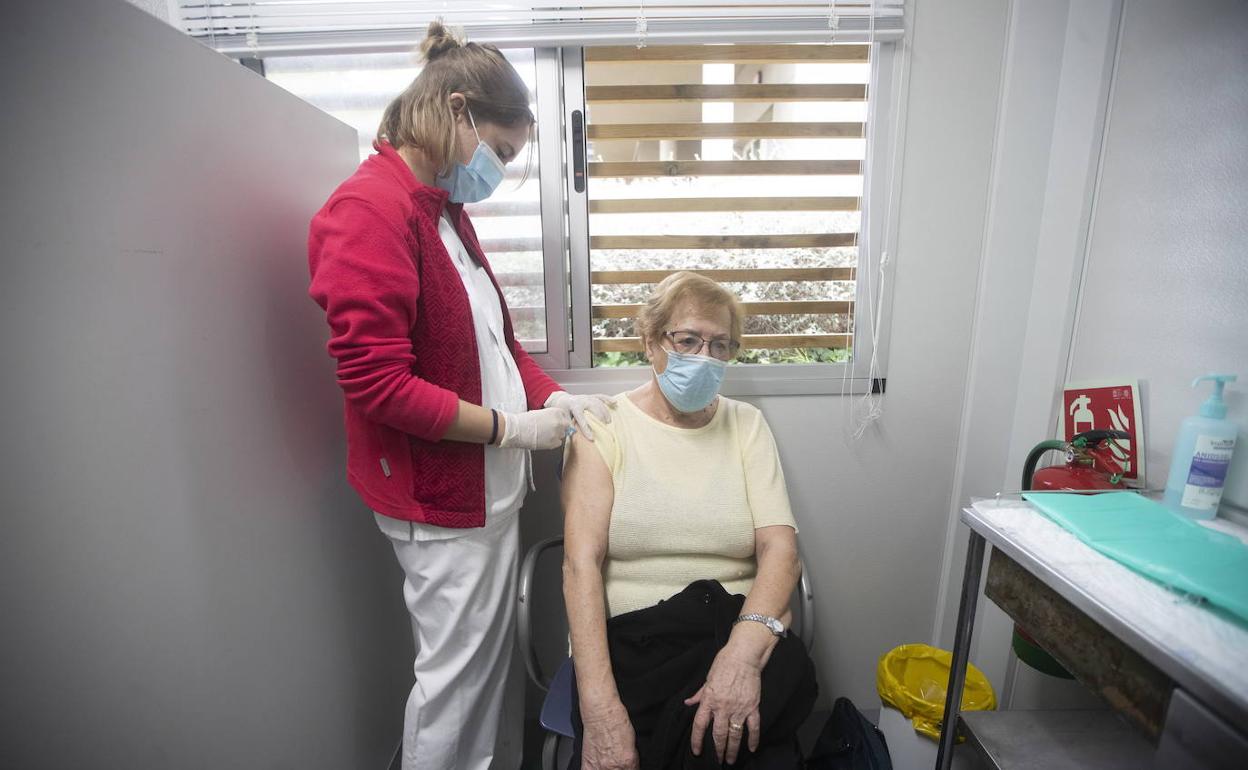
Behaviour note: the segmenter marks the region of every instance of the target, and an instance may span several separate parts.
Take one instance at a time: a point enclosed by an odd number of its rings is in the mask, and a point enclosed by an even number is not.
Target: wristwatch
[[[751,614],[740,615],[734,622],[734,624],[743,621],[752,621],[760,623],[767,627],[772,634],[777,637],[782,637],[786,634],[786,629],[784,625],[779,619],[761,614]]]

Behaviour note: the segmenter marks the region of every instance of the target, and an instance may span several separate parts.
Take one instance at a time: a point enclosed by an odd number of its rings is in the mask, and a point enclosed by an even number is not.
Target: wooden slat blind
[[[868,87],[852,67],[868,63],[869,46],[840,45],[757,45],[597,47],[585,49],[588,115],[590,244],[591,248],[595,353],[636,353],[643,349],[632,324],[647,290],[676,269],[629,269],[624,254],[635,253],[649,265],[698,259],[696,272],[743,289],[747,329],[744,349],[852,348],[855,268],[810,265],[812,250],[857,248],[856,219],[844,219],[860,210],[860,197],[844,194],[862,173],[861,146],[865,123],[836,117],[864,115]],[[714,217],[741,214],[741,225],[706,234]],[[715,65],[717,79],[728,73],[742,82],[696,82],[710,71],[702,65]],[[742,260],[726,258],[715,268],[716,252],[753,255],[744,261],[757,267],[729,266]],[[809,141],[858,142],[832,153]],[[789,145],[816,156],[766,154]],[[609,270],[600,267],[594,253],[611,252]],[[598,227],[614,221],[636,223],[635,230],[620,226]],[[649,214],[650,219],[601,219]],[[798,77],[797,67],[819,65]],[[716,143],[709,159],[700,149]],[[837,77],[859,78],[858,82],[835,82]],[[807,142],[803,145],[775,144],[789,141]],[[699,104],[729,105],[702,109]]]
[[[650,140],[764,138],[860,138],[863,134],[863,124],[854,122],[760,122],[738,123],[691,123],[651,123],[604,125],[590,125],[587,136],[592,140]]]
[[[821,62],[864,63],[868,61],[869,49],[867,45],[747,45],[725,46],[680,45],[668,46],[652,46],[640,49],[632,46],[599,46],[585,49],[586,62],[617,62],[754,63]]]
[[[591,248],[596,249],[764,249],[851,247],[856,243],[857,233],[825,233],[821,234],[714,235],[647,235],[625,236],[591,236]]]
[[[854,281],[857,273],[855,268],[748,268],[726,269],[695,269],[691,271],[721,282]],[[668,268],[665,270],[635,270],[591,271],[591,282],[597,284],[640,284],[657,283],[677,271]]]
[[[744,334],[741,347],[748,350],[755,349],[798,348],[848,348],[852,346],[852,334],[813,334],[767,335]],[[645,349],[639,337],[611,337],[593,339],[593,353],[615,352],[641,352]]]
[[[787,175],[805,176],[812,175],[860,175],[862,162],[855,160],[799,161],[795,160],[736,160],[728,161],[698,160],[671,161],[630,162],[589,162],[589,176],[594,177],[649,177]]]
[[[853,247],[856,243],[857,233],[826,233],[822,234],[787,234],[730,236],[712,235],[649,235],[627,236],[591,236],[590,243],[591,249],[643,249],[647,250],[708,249],[776,249]],[[480,242],[486,254],[529,252],[540,252],[544,245],[540,236],[511,238],[484,239]]]
[[[841,314],[852,312],[853,303],[849,301],[780,301],[776,302],[748,302],[742,303],[746,313],[750,315],[806,314]],[[643,306],[638,304],[629,305],[598,305],[593,308],[593,318],[634,318]]]
[[[655,85],[591,86],[586,88],[586,99],[591,102],[710,101],[753,102],[818,101],[863,101],[866,97],[866,86],[859,84],[681,84],[677,85]]]
[[[592,200],[589,206],[590,213],[702,212],[789,211],[858,211],[858,199],[843,197],[730,197],[619,199]]]

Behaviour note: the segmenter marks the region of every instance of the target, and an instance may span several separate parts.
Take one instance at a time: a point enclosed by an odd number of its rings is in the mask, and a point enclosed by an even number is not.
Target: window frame
[[[593,349],[588,188],[577,193],[571,173],[573,146],[570,137],[573,111],[586,114],[584,48],[576,47],[532,47],[535,78],[537,160],[544,310],[546,337],[524,342],[530,356],[568,390],[583,392],[622,391],[646,382],[649,367],[592,367]],[[872,43],[873,65],[866,121],[869,153],[864,161],[870,178],[861,205],[866,229],[860,232],[859,243],[864,255],[854,287],[853,362],[817,364],[732,364],[722,392],[731,396],[798,394],[850,394],[883,389],[871,379],[870,355],[878,353],[876,380],[885,378],[891,298],[889,287],[878,293],[880,278],[890,272],[886,263],[881,271],[881,254],[892,251],[897,225],[890,213],[897,210],[900,175],[891,166],[899,156],[904,104],[904,40]],[[877,290],[880,318],[878,351],[873,351],[866,292]]]
[[[541,190],[547,308],[547,353],[533,355],[552,377],[571,392],[619,392],[642,385],[650,375],[647,367],[592,367],[592,343],[588,190],[577,192],[574,186],[571,129],[573,111],[586,115],[583,47],[534,48],[537,61],[538,140],[541,144]],[[799,395],[807,394],[844,395],[884,391],[892,299],[889,261],[882,257],[893,252],[897,234],[896,212],[900,190],[898,165],[904,124],[905,72],[902,41],[872,42],[875,65],[868,93],[866,170],[872,181],[864,188],[860,260],[854,295],[853,354],[851,363],[799,364],[732,364],[721,391],[728,396]],[[875,294],[880,326],[873,342],[869,313],[868,291]],[[874,354],[878,363],[873,379],[869,364]]]
[[[530,357],[551,375],[570,370],[570,319],[567,310],[570,300],[567,282],[568,265],[565,256],[569,240],[565,222],[563,138],[564,133],[562,56],[559,48],[534,48],[536,75],[537,128],[536,139],[539,145],[539,201],[542,237],[543,271],[546,326],[545,352],[529,352]]]

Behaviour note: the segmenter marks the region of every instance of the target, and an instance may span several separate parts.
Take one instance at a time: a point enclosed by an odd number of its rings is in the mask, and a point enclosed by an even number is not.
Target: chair
[[[528,675],[537,687],[546,693],[538,721],[546,732],[542,753],[542,770],[563,770],[570,759],[572,730],[572,693],[573,669],[571,657],[564,657],[552,676],[547,680],[539,661],[533,631],[534,584],[537,567],[544,554],[553,549],[562,549],[563,537],[553,537],[538,542],[528,550],[521,567],[518,596],[518,626],[519,640]],[[795,593],[796,601],[789,602],[794,614],[791,626],[809,652],[813,643],[814,623],[813,591],[805,564],[799,558],[800,578]]]

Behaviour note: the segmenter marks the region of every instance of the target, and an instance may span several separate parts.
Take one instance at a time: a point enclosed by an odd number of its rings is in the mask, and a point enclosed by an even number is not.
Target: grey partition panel
[[[357,163],[354,131],[120,0],[9,1],[0,30],[4,187],[0,218],[4,257],[0,285],[0,327],[3,532],[0,540],[0,768],[383,768],[399,735],[405,690],[410,684],[410,632],[391,550],[345,482],[341,400],[325,350],[326,324],[307,294],[306,237],[310,215]]]

